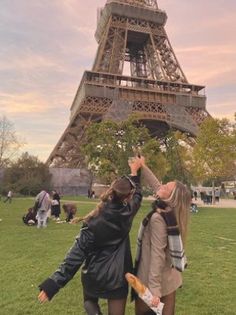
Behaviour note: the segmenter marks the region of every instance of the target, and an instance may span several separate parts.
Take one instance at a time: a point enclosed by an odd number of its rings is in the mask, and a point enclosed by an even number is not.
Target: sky
[[[0,0],[0,116],[4,115],[12,122],[19,137],[25,144],[23,149],[45,161],[58,141],[69,122],[70,108],[84,71],[91,70],[97,48],[97,44],[94,36],[97,20],[97,8],[104,6],[106,0]],[[168,18],[165,28],[179,62],[189,82],[206,86],[207,110],[213,117],[233,119],[236,108],[236,39],[236,0],[158,0],[159,8],[167,12]]]

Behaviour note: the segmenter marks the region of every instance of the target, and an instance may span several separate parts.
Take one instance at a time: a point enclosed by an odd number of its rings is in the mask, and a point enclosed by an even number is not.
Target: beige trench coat
[[[146,227],[143,235],[141,256],[137,274],[141,281],[149,288],[153,295],[160,297],[165,296],[173,292],[182,285],[182,276],[180,272],[171,267],[171,262],[168,248],[167,233],[167,227],[165,222],[161,215],[157,212],[153,214],[147,226]],[[155,194],[160,184],[158,180],[149,168],[146,166],[142,168],[142,175],[145,181],[153,191]]]
[[[149,288],[153,295],[160,297],[165,296],[173,292],[182,285],[182,276],[180,272],[175,269],[171,267],[171,262],[168,248],[167,235],[167,227],[165,222],[161,215],[158,212],[153,214],[148,224],[145,229],[143,236],[142,243],[142,248],[140,261],[137,275],[142,282]]]

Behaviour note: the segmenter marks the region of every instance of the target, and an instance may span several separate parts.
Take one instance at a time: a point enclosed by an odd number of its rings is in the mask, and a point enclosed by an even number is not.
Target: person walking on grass
[[[13,195],[11,190],[9,190],[6,198],[4,201],[4,203],[8,202],[11,203],[12,201],[12,195]]]
[[[55,294],[70,281],[83,264],[81,281],[82,280],[84,299],[84,307],[87,314],[92,315],[101,314],[100,308],[98,302],[100,298],[107,300],[109,315],[124,315],[128,291],[128,285],[124,275],[128,272],[133,272],[129,234],[134,217],[141,205],[142,198],[139,175],[137,177],[137,172],[140,167],[140,162],[136,160],[129,160],[131,175],[119,178],[113,182],[108,190],[101,196],[101,200],[96,209],[83,218],[84,223],[76,240],[73,246],[68,253],[64,260],[55,273],[39,285],[40,291],[38,298],[42,303],[52,299]]]

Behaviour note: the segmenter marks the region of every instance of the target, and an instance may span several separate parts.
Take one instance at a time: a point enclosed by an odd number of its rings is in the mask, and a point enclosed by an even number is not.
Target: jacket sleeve
[[[39,289],[44,291],[47,295],[49,300],[51,300],[55,294],[71,280],[83,263],[88,254],[93,248],[94,240],[94,234],[90,231],[88,227],[82,228],[79,236],[77,237],[75,242],[67,254],[64,260],[54,274],[53,274],[47,279],[39,285]]]
[[[131,201],[130,202],[130,207],[133,214],[134,215],[136,214],[139,209],[141,205],[142,199],[142,194],[140,180],[140,176],[131,176],[130,179],[135,183],[136,187],[136,188]]]
[[[157,178],[151,170],[146,166],[146,165],[142,167],[142,176],[144,181],[150,188],[153,191],[154,195],[157,191],[157,190],[161,184]]]
[[[165,266],[166,257],[167,237],[167,230],[166,225],[162,217],[158,214],[154,214],[150,221],[150,228],[151,250],[150,265],[149,274],[148,285],[149,283],[149,288],[153,295],[160,297],[162,296],[161,286],[162,276],[163,270]]]

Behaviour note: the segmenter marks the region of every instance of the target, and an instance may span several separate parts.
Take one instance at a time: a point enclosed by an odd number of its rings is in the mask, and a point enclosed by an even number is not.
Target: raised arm
[[[145,163],[145,160],[143,156],[142,158],[141,156],[140,161],[142,168],[142,174],[144,181],[150,188],[153,192],[155,195],[158,189],[161,184],[157,178],[154,174]]]
[[[131,212],[132,210],[133,215],[135,215],[139,209],[141,205],[142,199],[142,191],[140,181],[140,175],[138,171],[141,167],[140,159],[137,157],[132,157],[134,158],[130,158],[128,162],[130,169],[130,178],[135,185],[135,190],[133,194],[132,198],[130,202]]]

